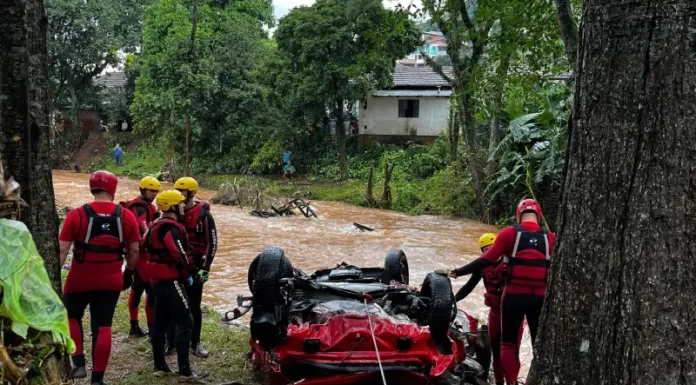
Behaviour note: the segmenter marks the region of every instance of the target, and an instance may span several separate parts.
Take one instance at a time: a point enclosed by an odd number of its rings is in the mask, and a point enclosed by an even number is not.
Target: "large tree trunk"
[[[448,129],[448,138],[450,146],[450,162],[453,163],[457,161],[458,157],[459,138],[461,117],[455,112],[455,108],[450,103],[450,123]]]
[[[696,384],[696,313],[693,309],[696,291],[696,92],[696,3],[692,0],[677,0],[666,2],[634,1],[629,8],[623,0],[585,0],[570,144],[559,221],[560,225],[538,346],[530,383],[534,385],[570,384],[599,385]]]
[[[469,95],[463,91],[463,95],[459,97],[459,104],[463,135],[466,147],[466,162],[469,169],[478,207],[478,212],[481,217],[484,217],[486,207],[484,198],[485,184],[485,162],[482,158],[482,153],[476,141],[476,124]]]
[[[501,116],[504,112],[502,104],[503,100],[503,96],[505,89],[505,83],[510,63],[510,55],[506,54],[501,60],[496,70],[496,80],[494,84],[494,95],[492,99],[492,109],[494,114],[490,124],[490,130],[488,156],[493,153],[504,136],[505,130],[501,125]],[[486,174],[489,178],[495,173],[498,168],[498,159],[488,159]]]
[[[338,148],[340,173],[341,180],[346,180],[348,176],[347,158],[346,151],[346,136],[345,131],[343,114],[344,114],[344,100],[338,100],[335,112],[336,118],[336,124],[335,131]]]
[[[561,34],[564,44],[567,58],[572,67],[575,66],[578,44],[578,28],[573,16],[572,8],[570,0],[554,0],[555,8]]]
[[[0,4],[0,63],[0,146],[1,154],[7,174],[13,176],[22,185],[22,197],[30,206],[22,212],[22,219],[31,231],[39,252],[45,261],[47,270],[57,291],[61,290],[60,267],[58,256],[58,221],[55,205],[50,164],[50,133],[48,107],[48,84],[46,43],[47,21],[42,0],[2,0]]]
[[[187,118],[185,122],[185,165],[184,176],[189,176],[190,174],[190,149],[189,145],[190,135],[190,118]]]

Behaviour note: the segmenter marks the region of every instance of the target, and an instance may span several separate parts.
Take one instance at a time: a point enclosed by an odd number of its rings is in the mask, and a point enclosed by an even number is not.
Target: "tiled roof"
[[[127,80],[124,72],[108,72],[99,77],[94,80],[96,85],[104,87],[108,89],[115,88],[121,88],[125,86]]]
[[[397,65],[395,69],[394,78],[394,87],[439,87],[449,87],[450,85],[445,79],[433,70],[430,66],[414,67],[399,65]],[[451,78],[453,75],[452,67],[443,67],[445,74]]]
[[[439,91],[435,90],[380,90],[372,92],[372,96],[377,97],[449,97],[453,94],[451,90],[443,90]]]

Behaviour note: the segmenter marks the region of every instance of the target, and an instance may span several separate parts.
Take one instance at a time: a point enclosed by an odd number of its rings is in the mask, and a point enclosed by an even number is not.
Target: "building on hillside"
[[[125,73],[121,71],[117,71],[115,72],[106,72],[94,80],[94,84],[103,88],[105,92],[123,92],[127,83],[127,77]],[[106,123],[113,132],[125,132],[133,130],[133,125],[131,119],[111,119],[107,117],[109,121]],[[106,106],[109,102],[109,98],[104,98],[102,104]]]
[[[441,76],[429,67],[411,67],[397,64],[394,75],[394,85],[391,89],[370,91],[361,102],[359,113],[359,140],[361,144],[368,145],[373,142],[392,143],[404,143],[410,141],[421,143],[431,143],[438,137],[440,133],[447,130],[449,114],[448,100],[452,94],[451,85]],[[448,76],[452,76],[452,67],[444,67],[445,72]]]
[[[424,54],[426,54],[432,58],[447,56],[446,50],[447,46],[444,36],[441,32],[425,32],[422,36],[424,43],[422,46],[417,48],[416,51],[409,55],[404,59],[397,61],[398,64],[408,66],[418,67],[427,66],[427,64],[424,58]]]
[[[94,80],[95,85],[103,87],[107,89],[123,89],[127,82],[127,78],[124,72],[108,72],[103,74]]]

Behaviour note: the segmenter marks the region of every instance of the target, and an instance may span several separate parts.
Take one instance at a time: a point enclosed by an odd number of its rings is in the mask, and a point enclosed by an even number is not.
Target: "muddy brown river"
[[[403,249],[408,258],[411,284],[419,285],[427,273],[437,269],[451,268],[462,265],[476,258],[480,253],[477,243],[478,237],[485,232],[498,232],[495,227],[464,219],[440,216],[410,216],[391,211],[357,207],[337,202],[316,201],[310,204],[320,218],[308,219],[301,216],[264,219],[250,216],[247,211],[231,206],[213,205],[212,210],[218,231],[219,243],[209,281],[206,285],[203,301],[217,310],[229,310],[234,307],[236,294],[249,294],[247,283],[247,268],[252,259],[266,247],[281,247],[296,267],[308,272],[321,268],[331,267],[344,261],[359,266],[381,266],[385,255],[390,249]],[[56,205],[75,207],[92,199],[88,187],[88,175],[64,171],[53,171]],[[460,308],[483,318],[487,317],[487,309],[483,304],[483,287],[481,283],[468,298],[458,304]],[[138,181],[120,177],[116,201],[129,200],[139,194]],[[532,359],[527,345],[521,351],[521,362],[526,365]],[[214,196],[214,191],[202,189],[197,196],[206,201]],[[377,230],[374,232],[361,232],[353,226],[354,221]],[[466,282],[467,277],[452,281],[455,291]],[[163,188],[172,187],[165,184]]]

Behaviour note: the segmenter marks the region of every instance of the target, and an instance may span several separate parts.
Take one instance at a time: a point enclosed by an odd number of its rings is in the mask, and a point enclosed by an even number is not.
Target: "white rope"
[[[383,385],[387,385],[385,374],[382,365],[377,344],[375,335],[373,327],[371,320],[370,313],[366,298],[363,298],[366,309],[366,310],[368,317],[368,321],[370,328],[372,338],[377,356],[378,363],[380,370],[381,375],[382,377]]]

